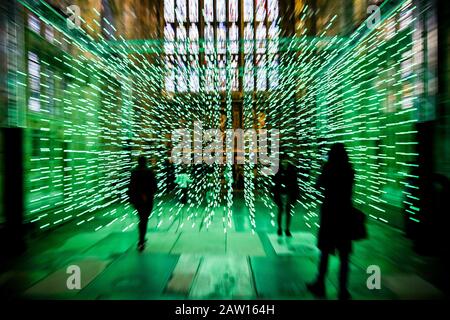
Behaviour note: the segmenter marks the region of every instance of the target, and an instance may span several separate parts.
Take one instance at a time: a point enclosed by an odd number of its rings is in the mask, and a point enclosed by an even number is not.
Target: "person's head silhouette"
[[[147,166],[147,160],[145,156],[142,155],[138,157],[138,166],[144,168]]]
[[[280,150],[279,155],[279,162],[283,170],[287,170],[291,164],[292,166],[293,164],[293,155],[284,150]]]
[[[336,143],[332,145],[330,150],[328,154],[328,162],[331,166],[338,167],[345,167],[350,166],[350,163],[348,154],[343,143]]]

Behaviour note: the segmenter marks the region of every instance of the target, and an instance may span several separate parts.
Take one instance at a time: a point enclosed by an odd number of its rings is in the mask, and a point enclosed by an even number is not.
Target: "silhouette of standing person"
[[[287,237],[291,237],[290,227],[291,221],[291,213],[299,196],[299,193],[297,181],[297,171],[295,167],[287,158],[283,157],[281,160],[281,166],[274,177],[274,184],[272,192],[273,192],[274,201],[278,208],[278,235],[282,236],[282,217],[284,212],[286,216],[286,226],[285,233]]]
[[[315,295],[322,298],[326,295],[325,282],[325,278],[328,266],[329,254],[335,254],[336,249],[339,253],[340,262],[339,285],[339,299],[345,300],[350,299],[350,294],[347,288],[349,265],[349,257],[352,250],[351,231],[349,227],[352,211],[352,190],[354,182],[354,171],[351,164],[343,143],[335,143],[331,148],[328,154],[328,159],[317,182],[317,187],[323,190],[323,202],[321,208],[320,227],[318,235],[318,246],[321,252],[318,277],[314,283],[307,286],[309,290]]]
[[[175,185],[175,169],[173,164],[170,159],[166,159],[164,163],[164,171],[166,178],[166,184],[168,191],[172,191],[174,189]]]
[[[153,206],[154,195],[157,189],[157,185],[155,176],[152,170],[147,167],[147,159],[143,156],[138,157],[138,165],[132,172],[128,192],[131,204],[133,205],[138,212],[139,218],[139,238],[138,247],[139,251],[144,250],[146,241],[145,237],[147,229],[148,220]]]

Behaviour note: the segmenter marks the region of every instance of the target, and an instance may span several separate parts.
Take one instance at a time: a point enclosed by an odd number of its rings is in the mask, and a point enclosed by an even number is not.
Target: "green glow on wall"
[[[219,221],[225,233],[233,224],[233,177],[231,165],[213,166],[212,172],[195,174],[193,183],[189,190],[191,202],[184,206],[179,204],[163,210],[167,177],[161,169],[169,151],[170,132],[184,125],[191,130],[194,122],[201,121],[206,129],[220,126],[222,111],[226,117],[225,128],[232,128],[233,110],[230,80],[224,92],[208,92],[201,86],[200,92],[169,94],[164,91],[164,83],[167,72],[163,55],[154,53],[155,62],[150,62],[146,53],[151,50],[148,42],[131,44],[120,36],[112,47],[99,35],[99,42],[81,31],[86,37],[77,39],[66,35],[58,45],[67,42],[75,49],[70,54],[66,52],[49,60],[41,58],[41,106],[51,103],[43,81],[49,77],[49,71],[53,69],[57,94],[52,98],[56,111],[29,112],[28,123],[30,130],[27,163],[27,217],[43,230],[73,219],[78,226],[89,223],[95,231],[122,223],[132,210],[127,200],[126,187],[136,156],[142,152],[156,161],[159,190],[153,212],[160,229],[187,212],[188,221],[201,214],[206,228]],[[260,91],[242,89],[243,124],[245,128],[254,128],[256,114],[261,113],[266,116],[262,128],[280,128],[282,148],[297,159],[301,197],[298,208],[304,211],[305,223],[310,228],[318,226],[318,209],[321,199],[314,185],[330,143],[339,141],[346,144],[356,171],[354,202],[374,219],[391,224],[390,205],[406,204],[411,214],[419,210],[411,204],[415,197],[406,191],[407,179],[417,179],[412,172],[416,162],[416,110],[415,91],[418,85],[413,38],[414,20],[400,29],[399,16],[415,9],[410,1],[406,0],[365,37],[355,43],[359,30],[350,38],[328,38],[324,32],[319,38],[324,45],[305,37],[279,39],[279,65],[270,59],[261,67],[244,66],[240,69],[241,79],[246,72],[256,74],[262,67],[265,71],[278,70],[279,84],[275,89]],[[252,230],[256,231],[255,202],[261,200],[269,210],[273,226],[276,209],[270,199],[271,181],[262,175],[260,166],[244,164],[244,198]],[[388,31],[387,23],[397,20],[397,29]],[[199,65],[197,72],[205,76],[206,67]],[[203,212],[196,209],[200,203],[207,203]],[[192,68],[181,75],[188,81]],[[121,231],[127,231],[135,224],[130,222]],[[231,69],[227,65],[227,79],[231,79]],[[225,180],[226,192],[222,192],[221,180]],[[179,229],[196,227],[192,225],[180,225]],[[213,67],[217,81],[219,68]],[[332,27],[335,16],[327,27]]]

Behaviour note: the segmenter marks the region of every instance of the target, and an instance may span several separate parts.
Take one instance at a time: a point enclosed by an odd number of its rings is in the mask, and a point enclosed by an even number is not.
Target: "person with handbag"
[[[339,299],[345,300],[350,299],[350,294],[347,288],[349,265],[349,258],[352,251],[352,236],[353,215],[354,211],[352,203],[352,192],[354,181],[354,170],[351,164],[346,150],[344,144],[340,143],[335,143],[331,148],[328,154],[328,158],[318,179],[317,184],[317,188],[321,190],[323,195],[323,200],[321,208],[320,225],[318,236],[318,247],[321,253],[318,276],[315,282],[307,285],[308,290],[318,297],[325,297],[326,293],[325,282],[325,278],[328,266],[329,255],[338,252],[340,260],[339,287]]]

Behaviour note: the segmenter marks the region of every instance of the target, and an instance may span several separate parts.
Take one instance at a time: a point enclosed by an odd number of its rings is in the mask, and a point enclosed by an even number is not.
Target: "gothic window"
[[[278,0],[164,0],[164,53],[166,57],[166,67],[165,88],[167,92],[197,92],[202,91],[227,90],[231,87],[231,91],[260,91],[277,89],[279,80],[278,69],[279,14]],[[243,57],[239,56],[239,49],[243,50]],[[239,46],[242,40],[244,46]],[[241,26],[243,31],[241,35]]]

